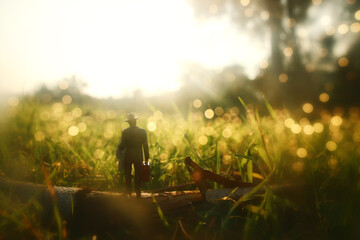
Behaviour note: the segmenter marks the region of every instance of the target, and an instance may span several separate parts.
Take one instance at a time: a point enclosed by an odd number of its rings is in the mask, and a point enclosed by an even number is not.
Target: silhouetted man
[[[124,155],[123,165],[125,176],[126,189],[128,194],[131,194],[131,174],[132,164],[134,164],[135,174],[135,189],[136,195],[139,199],[141,196],[141,178],[143,158],[143,150],[144,152],[146,165],[149,159],[149,154],[147,136],[145,129],[140,128],[136,126],[136,120],[139,118],[134,115],[134,113],[129,113],[126,120],[129,124],[129,128],[125,129],[122,133],[121,140],[117,148],[117,154],[118,159],[122,151]],[[121,160],[119,160],[119,164]]]

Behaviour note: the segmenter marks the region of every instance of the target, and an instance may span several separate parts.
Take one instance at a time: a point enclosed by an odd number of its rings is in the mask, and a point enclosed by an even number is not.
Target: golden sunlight
[[[239,64],[245,66],[245,74],[254,79],[259,71],[259,66],[266,68],[269,64],[263,60],[269,56],[269,50],[259,42],[255,43],[251,36],[239,33],[226,19],[199,22],[193,14],[192,8],[183,0],[168,1],[164,0],[147,1],[143,0],[113,1],[115,0],[93,1],[80,0],[76,1],[50,1],[41,0],[28,4],[18,4],[18,1],[10,1],[3,4],[2,19],[0,23],[0,33],[2,37],[0,63],[6,71],[0,71],[0,78],[8,81],[1,82],[0,89],[7,92],[32,91],[44,83],[50,86],[64,77],[75,76],[89,83],[85,91],[89,94],[100,97],[132,96],[134,91],[140,89],[146,96],[176,90],[180,87],[181,72],[184,62],[194,62],[210,68],[216,68],[231,64]],[[60,89],[66,89],[70,86],[66,80],[57,84]],[[213,4],[209,10],[215,13],[219,8]],[[249,4],[249,0],[240,2],[245,6]],[[263,13],[263,19],[268,18],[268,13]],[[63,103],[68,104],[70,98],[67,97]]]

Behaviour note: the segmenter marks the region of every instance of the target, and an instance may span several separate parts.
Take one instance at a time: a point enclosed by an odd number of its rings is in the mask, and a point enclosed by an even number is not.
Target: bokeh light
[[[281,134],[284,130],[284,125],[280,123],[278,123],[276,124],[274,129],[277,134]]]
[[[74,126],[71,126],[68,130],[69,135],[72,136],[76,136],[79,132],[79,131],[78,127]]]
[[[339,131],[340,127],[338,126],[336,126],[332,124],[329,125],[329,130],[334,133],[335,132]]]
[[[231,163],[232,157],[231,155],[227,154],[225,154],[222,159],[223,164],[225,165],[229,165]]]
[[[289,18],[288,20],[288,24],[290,27],[294,27],[296,24],[296,20],[293,18]]]
[[[222,116],[224,113],[224,109],[221,107],[216,107],[214,111],[217,116]]]
[[[358,33],[360,30],[360,23],[356,22],[352,24],[351,24],[350,28],[351,32],[356,33]]]
[[[250,0],[240,0],[240,4],[243,6],[248,6],[250,2]]]
[[[103,133],[104,138],[107,139],[111,139],[112,138],[114,134],[112,130],[108,129]]]
[[[168,159],[169,155],[166,153],[161,153],[160,156],[160,162],[165,163],[169,160]]]
[[[341,125],[343,121],[341,117],[339,116],[333,116],[331,119],[331,124],[335,126],[339,126]]]
[[[293,124],[291,127],[291,131],[295,134],[299,134],[301,131],[301,126],[298,124]]]
[[[306,38],[308,35],[308,30],[304,28],[299,28],[297,33],[300,38]]]
[[[319,96],[319,100],[324,103],[329,101],[330,97],[329,94],[325,93],[321,93]]]
[[[64,95],[62,98],[62,102],[65,104],[70,104],[72,101],[72,97],[69,95]]]
[[[355,19],[360,21],[360,10],[357,10],[354,15]]]
[[[232,107],[229,111],[230,115],[234,117],[237,117],[240,111],[238,107]]]
[[[204,114],[207,119],[210,119],[214,117],[214,111],[211,109],[207,109]]]
[[[305,118],[301,118],[299,121],[299,123],[302,127],[309,124],[310,123],[309,119],[308,119],[304,117]]]
[[[64,110],[64,107],[62,103],[54,103],[52,106],[53,115],[56,119],[57,118],[61,117]]]
[[[307,155],[307,150],[304,148],[298,148],[296,153],[299,158],[305,158]]]
[[[349,60],[345,57],[341,57],[338,61],[338,65],[341,67],[345,67],[348,66],[349,62]]]
[[[346,34],[349,30],[349,28],[347,24],[341,24],[337,27],[339,28],[337,29],[340,34]]]
[[[288,57],[292,56],[293,54],[293,49],[290,47],[286,47],[284,50],[284,55]]]
[[[329,25],[331,23],[331,19],[330,16],[326,15],[320,18],[321,25],[322,24],[325,26]]]
[[[205,134],[209,136],[216,134],[215,133],[215,132],[214,128],[210,127],[206,127],[205,130]]]
[[[337,144],[333,141],[328,141],[326,144],[326,148],[330,151],[335,151],[337,148]]]
[[[331,26],[332,27],[328,27],[325,31],[326,35],[331,36],[333,36],[335,34],[336,30],[335,28]]]
[[[208,138],[206,136],[202,135],[203,136],[200,136],[198,140],[201,145],[206,145],[208,141]]]
[[[103,157],[104,155],[104,151],[100,149],[96,149],[94,153],[95,158],[99,159]]]
[[[65,80],[63,80],[59,82],[59,88],[63,90],[68,89],[69,85],[67,81]]]
[[[284,122],[284,123],[287,128],[291,128],[292,126],[293,124],[294,126],[295,122],[292,118],[287,118]]]
[[[82,110],[79,108],[77,107],[75,108],[71,111],[72,115],[74,118],[78,118],[82,116]]]
[[[343,138],[344,136],[342,132],[341,131],[337,131],[333,133],[331,139],[332,137],[332,140],[336,142],[340,142]]]
[[[287,82],[288,80],[288,75],[284,73],[283,73],[279,75],[279,81],[283,83]]]
[[[152,121],[148,122],[147,127],[147,128],[150,132],[154,132],[157,128],[157,126],[155,122]]]
[[[160,111],[155,111],[154,114],[153,113],[155,119],[158,120],[162,119],[163,115],[164,114]]]
[[[35,140],[41,142],[39,141],[43,141],[45,138],[45,134],[41,131],[37,131],[34,135]]]
[[[296,172],[301,173],[299,172],[303,172],[304,168],[304,162],[302,161],[297,161],[292,164],[292,169]]]
[[[319,133],[323,132],[324,128],[323,124],[319,123],[315,123],[313,126],[314,127],[314,131],[317,133]]]
[[[305,103],[302,107],[303,111],[306,113],[311,113],[313,110],[313,105],[309,103]]]
[[[322,0],[312,0],[312,3],[315,5],[320,5],[322,2]]]
[[[260,15],[261,19],[265,21],[267,21],[269,19],[270,15],[271,14],[267,11],[262,11]]]
[[[77,125],[77,127],[80,133],[81,132],[85,132],[87,127],[86,124],[87,123],[81,122]]]
[[[193,106],[196,108],[200,108],[202,105],[202,103],[200,99],[195,99],[193,102]]]
[[[334,157],[333,156],[329,159],[328,164],[329,168],[333,169],[333,170],[337,168],[338,164],[338,160]]]
[[[227,138],[231,137],[232,133],[232,132],[229,128],[225,128],[222,132],[223,137],[226,138]]]
[[[226,121],[230,121],[231,119],[231,115],[227,113],[225,113],[222,117],[223,120]]]
[[[303,128],[304,133],[308,135],[312,135],[314,132],[314,127],[310,125],[305,125]]]

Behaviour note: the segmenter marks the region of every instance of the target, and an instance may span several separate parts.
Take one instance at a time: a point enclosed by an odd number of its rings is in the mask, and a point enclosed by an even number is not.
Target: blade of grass
[[[156,205],[157,207],[157,211],[161,220],[166,227],[170,226],[169,225],[169,224],[160,207],[154,196],[152,192],[150,191],[153,201]]]
[[[258,109],[257,109],[255,114],[255,118],[258,126],[258,129],[263,146],[264,150],[266,154],[266,157],[268,162],[267,164],[270,169],[272,169],[272,165],[273,165],[267,149],[264,137],[263,132],[262,126],[260,120]]]
[[[216,174],[220,174],[220,153],[219,148],[219,144],[217,141],[216,148]],[[214,188],[217,189],[218,189],[218,185],[215,181]]]
[[[248,108],[245,103],[240,96],[239,98],[238,96],[238,99],[243,107],[244,107],[247,112]]]
[[[231,214],[240,204],[244,202],[252,199],[256,196],[255,194],[263,187],[268,183],[269,179],[274,173],[274,171],[272,171],[263,181],[256,186],[249,192],[241,197],[232,207],[227,214],[223,222],[222,227],[223,228],[225,227],[227,223],[230,218]]]
[[[251,183],[253,182],[253,163],[250,159],[250,161],[248,161],[247,166],[247,174],[248,182]]]
[[[265,97],[263,97],[265,104],[269,112],[273,119],[277,122],[279,122],[279,119],[276,113],[270,104]]]
[[[192,150],[193,153],[196,159],[200,162],[201,162],[201,159],[199,154],[196,150],[194,146],[192,145],[190,140],[188,136],[188,135],[185,134],[184,137],[189,145],[191,150]]]
[[[249,192],[244,195],[237,201],[236,202],[231,208],[227,214],[222,225],[222,228],[224,228],[230,218],[231,214],[240,204],[244,202],[252,199],[254,194],[258,192],[268,181],[267,177],[266,179],[259,184],[255,187]]]

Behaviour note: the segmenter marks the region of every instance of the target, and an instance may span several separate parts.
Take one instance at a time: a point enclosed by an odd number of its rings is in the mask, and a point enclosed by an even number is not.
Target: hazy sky
[[[86,0],[0,0],[0,94],[28,92],[38,87],[42,83],[52,86],[56,85],[61,79],[75,75],[89,83],[86,91],[92,95],[104,97],[110,96],[131,95],[134,89],[139,88],[147,94],[176,89],[179,85],[180,67],[182,62],[196,62],[212,68],[235,63],[244,65],[248,74],[254,76],[261,61],[269,54],[265,44],[257,43],[245,34],[240,34],[224,19],[201,22],[194,18],[191,7],[187,6],[183,0],[100,0],[96,1]]]

